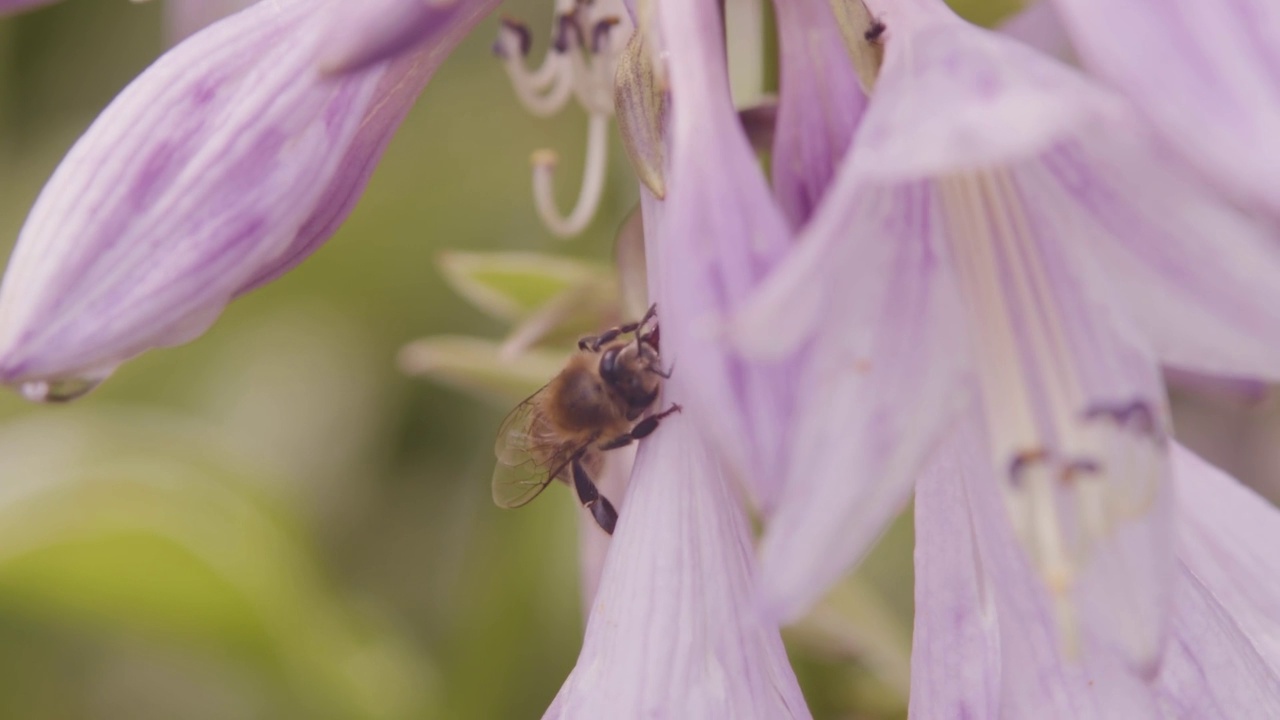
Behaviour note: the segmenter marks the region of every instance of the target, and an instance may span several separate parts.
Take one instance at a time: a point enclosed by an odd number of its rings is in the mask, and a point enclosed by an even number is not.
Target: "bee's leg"
[[[600,494],[596,486],[581,463],[580,458],[575,458],[572,462],[572,472],[574,480],[574,485],[581,503],[588,509],[600,527],[607,533],[612,535],[618,517],[617,512],[608,499]]]
[[[617,326],[606,331],[598,336],[588,336],[578,340],[578,349],[583,350],[589,350],[597,353],[601,347],[622,335],[635,332],[647,323],[656,313],[656,304],[651,306],[644,316],[640,321]]]
[[[607,441],[597,448],[605,451],[623,447],[636,440],[646,437],[656,430],[662,419],[682,409],[680,405],[674,403],[670,408],[658,414],[649,416],[636,424],[629,432]]]

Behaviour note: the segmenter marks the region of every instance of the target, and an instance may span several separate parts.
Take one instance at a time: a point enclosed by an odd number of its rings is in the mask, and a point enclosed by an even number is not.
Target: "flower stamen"
[[[551,232],[562,237],[570,237],[579,233],[589,224],[598,208],[603,192],[607,166],[607,140],[608,116],[601,114],[591,114],[589,122],[583,181],[576,204],[568,217],[561,215],[556,203],[554,193],[554,176],[559,157],[552,150],[544,149],[535,152],[531,158],[533,169],[533,188],[536,208],[540,218]]]
[[[536,208],[547,229],[562,238],[576,235],[586,228],[597,210],[602,193],[608,159],[607,129],[609,120],[614,114],[614,79],[620,57],[632,30],[630,20],[619,0],[558,0],[549,50],[537,70],[529,70],[525,63],[532,39],[528,27],[518,21],[504,20],[494,49],[504,62],[514,89],[522,104],[535,116],[546,117],[559,113],[572,96],[589,115],[587,146],[583,183],[575,206],[568,216],[561,215],[555,203],[553,180],[558,155],[550,150],[540,150],[533,155],[533,189]]]
[[[1049,591],[1067,654],[1075,652],[1078,590],[1091,570],[1100,545],[1114,540],[1119,525],[1141,518],[1154,505],[1162,470],[1164,436],[1161,408],[1156,398],[1122,394],[1145,391],[1143,381],[1127,375],[1128,363],[1123,355],[1100,352],[1106,320],[1092,318],[1064,261],[1040,235],[1046,230],[1029,213],[1012,171],[985,170],[947,178],[940,183],[940,205],[945,228],[943,236],[955,267],[974,336],[982,400],[991,433],[991,449],[997,465],[1009,468],[1002,492],[1014,532]]]

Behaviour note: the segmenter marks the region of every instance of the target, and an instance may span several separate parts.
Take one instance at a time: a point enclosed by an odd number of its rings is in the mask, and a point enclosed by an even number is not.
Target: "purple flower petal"
[[[1274,550],[1280,546],[1280,513],[1272,504],[1178,444],[1172,451],[1180,519],[1179,555],[1189,571],[1202,581],[1275,673],[1280,671],[1280,558]]]
[[[762,585],[769,610],[785,621],[795,620],[859,559],[909,499],[915,477],[932,444],[964,397],[961,372],[967,367],[954,291],[930,243],[932,230],[928,194],[920,185],[844,200],[843,183],[835,189],[803,239],[819,252],[846,246],[846,251],[824,257],[829,266],[810,275],[808,282],[827,286],[820,332],[810,341],[808,365],[803,366],[781,503],[767,525],[761,549]],[[758,305],[754,302],[737,327],[741,340],[763,347],[774,324],[767,313],[787,307],[787,303]],[[829,274],[851,266],[840,261],[869,246],[859,238],[873,239],[877,250],[863,254],[864,272],[834,283]]]
[[[1001,650],[995,591],[978,561],[978,550],[970,517],[965,476],[973,470],[959,465],[956,451],[945,447],[919,480],[915,500],[915,624],[913,634],[910,711],[915,718],[1000,718],[1001,686]]]
[[[1255,645],[1257,641],[1234,614],[1217,597],[1215,588],[1209,587],[1184,565],[1176,588],[1171,639],[1157,684],[1158,699],[1164,717],[1197,720],[1201,718],[1280,718],[1280,680],[1277,676],[1276,657],[1264,659]]]
[[[981,437],[962,432],[943,448],[933,468],[921,478],[917,493],[917,609],[911,706],[913,717],[1142,718],[1275,717],[1280,711],[1280,685],[1277,681],[1278,562],[1270,551],[1280,532],[1280,515],[1264,501],[1180,447],[1173,450],[1181,517],[1189,528],[1180,542],[1178,572],[1173,588],[1171,635],[1159,674],[1151,683],[1142,681],[1122,666],[1103,638],[1087,635],[1075,657],[1066,657],[1058,646],[1053,604],[1015,545],[990,482]]]
[[[1075,51],[1058,14],[1051,0],[1033,0],[1026,8],[1001,23],[998,29],[1001,33],[1021,41],[1049,55],[1065,61],[1074,59]]]
[[[715,3],[669,0],[658,7],[672,100],[668,124],[666,198],[662,204],[646,203],[645,222],[651,296],[658,301],[664,356],[679,375],[692,378],[686,411],[705,423],[711,437],[721,446],[758,504],[767,511],[780,489],[782,439],[788,420],[788,401],[794,377],[788,367],[758,368],[740,362],[726,346],[720,327],[790,246],[790,234],[741,127],[729,94],[719,13]]]
[[[1057,0],[1056,6],[1086,67],[1115,86],[1140,107],[1173,147],[1216,183],[1248,204],[1280,217],[1280,108],[1280,6],[1269,0],[1132,0],[1118,4],[1109,0]]]
[[[1058,631],[1057,606],[1018,546],[1005,515],[1002,501],[990,479],[993,471],[977,424],[971,424],[942,448],[934,468],[923,476],[918,491],[919,501],[942,525],[918,523],[917,574],[946,572],[941,578],[920,577],[917,581],[940,592],[917,596],[917,617],[940,636],[917,641],[930,643],[933,652],[913,661],[912,708],[939,708],[938,717],[991,717],[1071,720],[1077,718],[1155,718],[1154,698],[1148,685],[1124,666],[1123,658],[1087,630],[1070,659]],[[962,677],[944,676],[945,669],[973,658],[988,665],[969,668]],[[966,642],[953,653],[947,653],[947,640]],[[961,650],[985,649],[977,655],[960,655]],[[933,534],[944,529],[957,530],[957,535]]]
[[[1034,183],[1041,204],[1058,213],[1058,224],[1076,225],[1083,241],[1064,245],[1094,267],[1096,277],[1106,280],[1113,302],[1133,318],[1163,362],[1196,371],[1280,380],[1280,249],[1270,228],[1249,219],[1210,194],[1161,151],[1142,141],[1114,142],[1098,136],[1085,145],[1059,148],[1045,157],[1044,172]]]
[[[314,56],[325,24],[308,1],[277,0],[254,6],[190,38],[166,54],[121,93],[75,145],[43,191],[23,229],[0,291],[0,378],[11,383],[104,374],[124,360],[150,348],[186,342],[205,330],[232,297],[270,280],[296,264],[332,234],[355,203],[390,136],[444,56],[470,26],[459,22],[433,46],[367,73],[326,80],[314,71]]]
[[[340,73],[360,70],[429,42],[436,44],[458,24],[473,26],[498,5],[498,0],[358,0],[334,5],[319,65],[328,73]]]
[[[773,182],[778,202],[793,228],[798,228],[806,222],[822,199],[847,149],[867,99],[858,88],[858,80],[827,0],[788,0],[775,3],[780,47],[780,94],[772,159]]]
[[[644,717],[649,718],[808,718],[809,713],[789,665],[778,629],[761,616],[753,604],[754,563],[751,536],[737,497],[692,417],[672,415],[640,448],[625,504],[614,535],[578,662],[544,718]],[[679,397],[686,390],[677,376],[670,382],[669,394]]]
[[[868,109],[859,127],[854,154],[863,175],[884,183],[972,170],[1026,159],[1065,139],[1089,130],[1110,131],[1112,127],[1131,128],[1137,123],[1121,100],[1098,87],[1082,75],[1019,42],[963,22],[941,3],[930,0],[904,0],[896,3],[879,2],[875,8],[894,36],[886,43],[884,64]]]

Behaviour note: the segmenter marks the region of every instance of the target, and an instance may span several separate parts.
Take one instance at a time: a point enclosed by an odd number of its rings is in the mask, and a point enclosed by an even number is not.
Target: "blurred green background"
[[[294,273],[234,303],[209,334],[188,346],[143,355],[74,407],[35,407],[8,393],[0,397],[0,718],[522,718],[539,716],[575,662],[583,624],[577,575],[575,502],[558,488],[520,512],[500,511],[489,501],[493,435],[508,405],[400,372],[395,363],[401,347],[418,337],[448,334],[499,340],[509,328],[467,302],[446,285],[437,262],[442,251],[525,250],[609,262],[616,230],[635,199],[634,183],[616,144],[602,212],[587,234],[565,243],[544,232],[532,209],[528,156],[534,148],[552,147],[562,154],[561,205],[566,208],[575,194],[586,120],[575,108],[551,120],[534,120],[519,107],[489,49],[497,21],[491,18],[446,64],[396,137],[358,208],[333,241]],[[11,245],[38,190],[68,147],[112,96],[163,50],[161,4],[72,0],[0,23],[0,244]],[[817,718],[904,717],[911,605],[910,520],[903,520],[860,573],[786,638],[813,711]],[[548,26],[550,2],[508,2],[503,12]],[[1012,4],[978,1],[961,8],[987,22]]]

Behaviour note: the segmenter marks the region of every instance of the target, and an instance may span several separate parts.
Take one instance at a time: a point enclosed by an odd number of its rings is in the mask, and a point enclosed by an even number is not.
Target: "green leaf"
[[[455,251],[441,254],[439,261],[443,276],[454,290],[481,310],[496,318],[514,323],[526,318],[565,293],[581,293],[580,305],[584,307],[608,308],[616,305],[617,292],[612,269],[606,265],[546,254],[516,252],[468,253]]]
[[[482,339],[454,336],[438,336],[414,341],[401,351],[399,362],[403,372],[426,376],[504,407],[513,406],[534,392],[559,372],[564,363],[565,353],[542,350],[528,350],[515,355],[504,352],[504,345]]]

